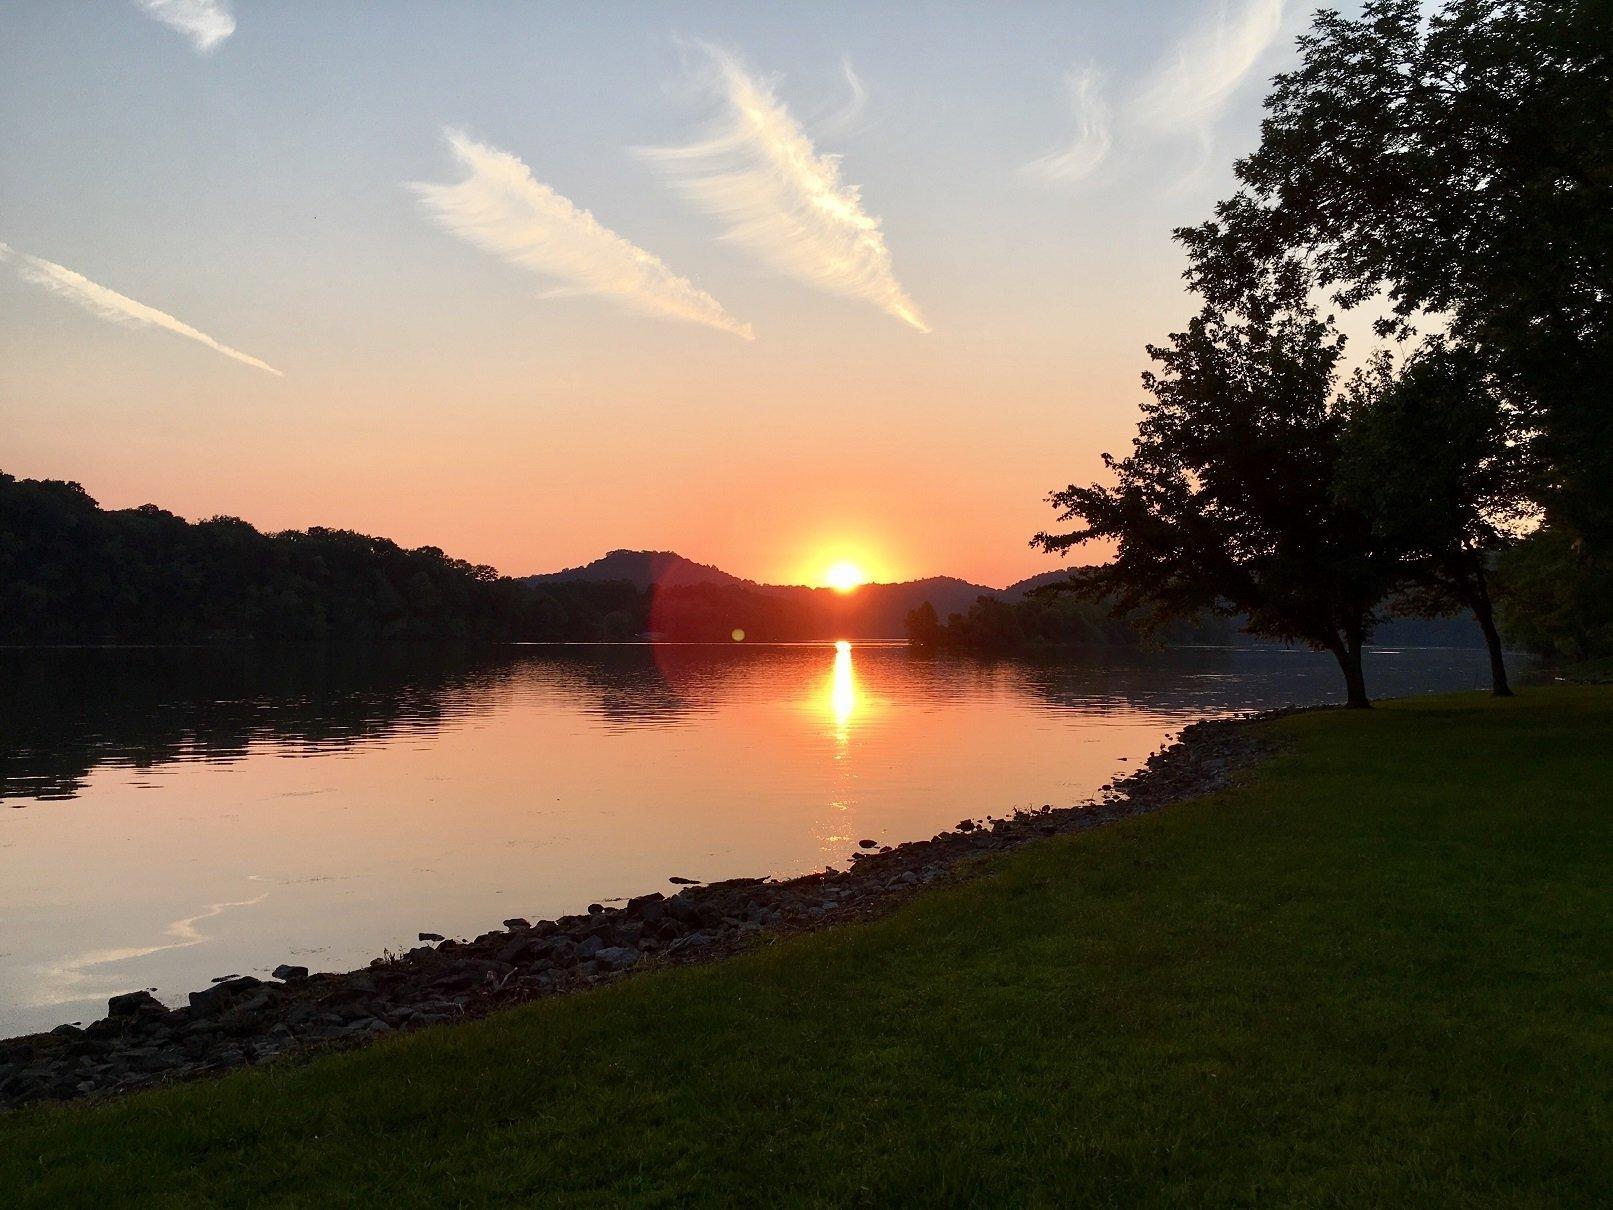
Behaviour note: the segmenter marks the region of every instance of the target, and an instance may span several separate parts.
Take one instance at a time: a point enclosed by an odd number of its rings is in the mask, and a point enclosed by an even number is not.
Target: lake
[[[537,919],[668,886],[668,879],[795,874],[846,861],[864,837],[888,844],[928,836],[965,818],[1085,799],[1200,717],[1337,698],[1339,676],[1330,657],[1275,649],[1102,652],[1053,662],[921,655],[898,645],[582,646],[0,650],[0,1036],[103,1016],[108,995],[147,986],[172,1003],[217,976],[266,972],[282,961],[340,970],[415,944],[419,930],[474,936],[513,916]],[[1482,651],[1374,651],[1368,673],[1377,696],[1486,686]]]

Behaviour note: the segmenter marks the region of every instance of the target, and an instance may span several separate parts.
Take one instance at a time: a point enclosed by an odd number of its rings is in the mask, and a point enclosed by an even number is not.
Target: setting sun
[[[831,565],[824,574],[824,581],[827,586],[839,592],[849,592],[868,582],[868,578],[859,566],[851,562],[841,561]]]

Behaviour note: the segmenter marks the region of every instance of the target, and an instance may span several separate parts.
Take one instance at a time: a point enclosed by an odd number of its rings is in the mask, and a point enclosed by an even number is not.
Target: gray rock
[[[599,937],[595,935],[589,935],[577,948],[577,954],[584,960],[593,959],[605,946]]]
[[[502,922],[506,929],[515,930],[525,930],[531,927],[530,923],[524,918],[510,918]]]
[[[199,1016],[210,1015],[223,1010],[249,990],[260,986],[260,981],[253,977],[247,976],[216,984],[204,990],[190,993],[189,1001],[192,1012]]]
[[[858,842],[861,849],[873,849],[877,847],[878,842],[872,839],[863,839]]]
[[[306,979],[310,973],[307,967],[298,965],[280,964],[272,972],[272,977],[283,981],[290,982]]]
[[[131,1018],[151,1011],[166,1012],[164,1006],[152,996],[149,991],[140,990],[111,997],[108,1003],[108,1016],[114,1018]]]
[[[600,949],[593,957],[604,968],[612,970],[623,970],[635,965],[641,958],[640,952],[634,948],[623,946],[613,946]]]
[[[626,906],[626,912],[629,917],[649,922],[657,921],[662,917],[664,910],[663,904],[664,898],[658,891],[629,899]]]
[[[532,961],[545,953],[549,947],[546,941],[529,937],[520,937],[511,941],[498,952],[496,961],[517,965]]]
[[[418,940],[424,942],[442,942],[446,938],[441,934],[429,932],[420,932],[418,935]]]

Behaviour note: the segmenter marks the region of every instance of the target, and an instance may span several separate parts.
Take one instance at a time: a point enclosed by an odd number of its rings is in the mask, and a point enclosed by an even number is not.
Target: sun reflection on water
[[[849,735],[849,722],[858,705],[858,692],[852,663],[851,644],[844,640],[835,643],[835,655],[830,686],[830,707],[835,721],[837,742],[843,746]]]

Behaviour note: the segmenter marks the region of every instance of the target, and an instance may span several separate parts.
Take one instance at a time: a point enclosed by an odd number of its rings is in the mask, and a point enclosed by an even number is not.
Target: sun
[[[840,561],[831,565],[824,574],[824,581],[826,585],[838,592],[847,593],[868,582],[868,577],[859,566],[848,561]]]

